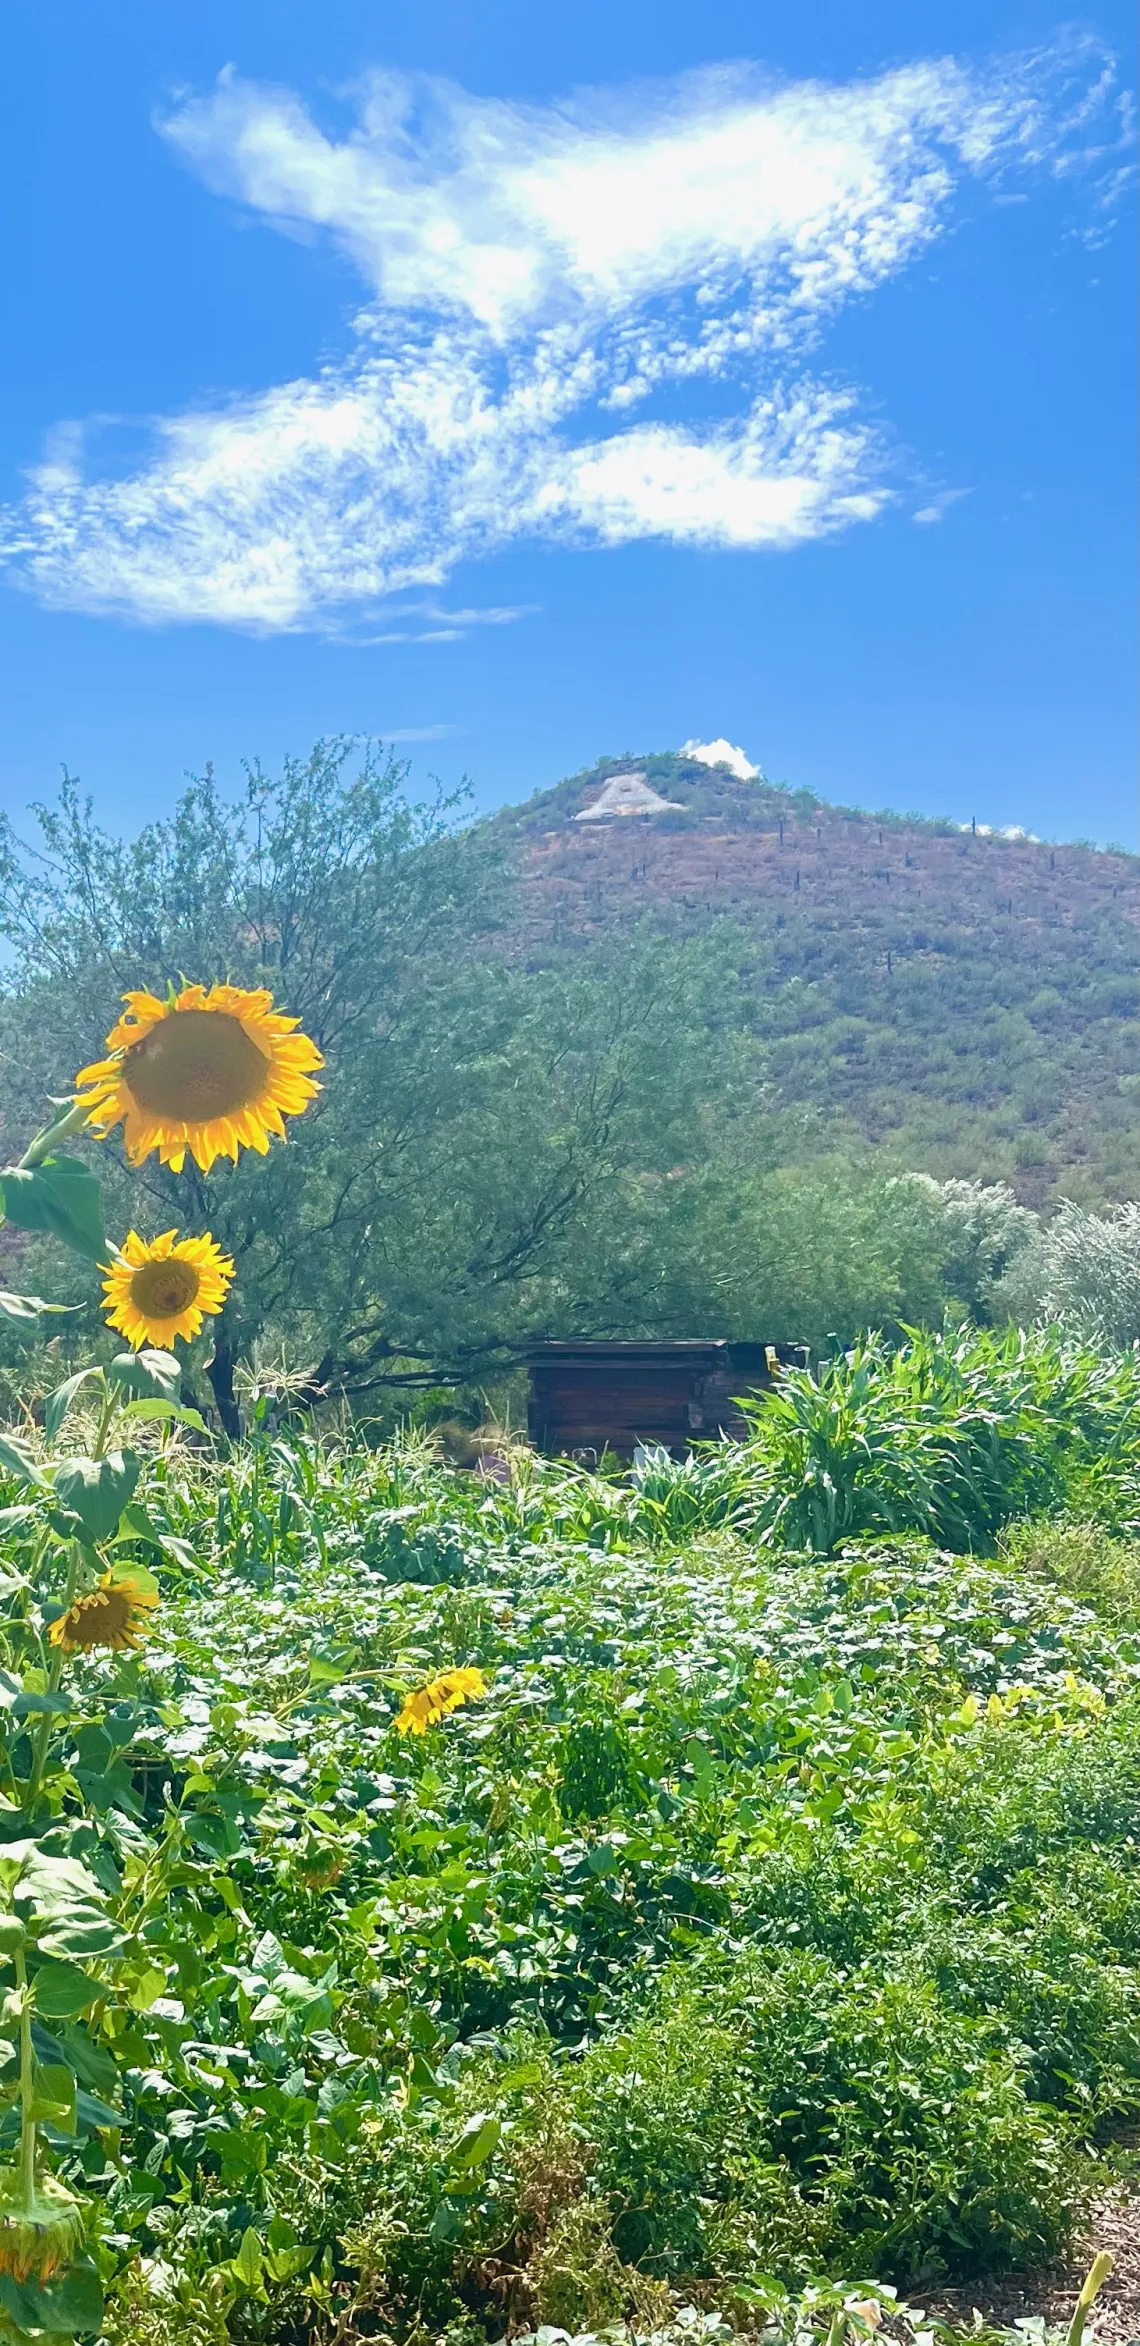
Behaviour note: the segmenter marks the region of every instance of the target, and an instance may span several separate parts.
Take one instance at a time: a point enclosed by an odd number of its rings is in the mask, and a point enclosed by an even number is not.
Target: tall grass
[[[1116,1528],[1132,1530],[1140,1513],[1140,1354],[1108,1357],[1092,1345],[1066,1342],[1057,1331],[912,1331],[903,1345],[892,1349],[873,1336],[818,1371],[785,1372],[779,1392],[747,1407],[753,1435],[740,1469],[755,1475],[759,1501],[753,1521],[767,1538],[828,1554],[841,1540],[867,1533],[919,1530],[958,1550],[990,1552],[1000,1527],[1019,1517],[1070,1509]]]
[[[505,1484],[447,1469],[420,1429],[378,1450],[260,1421],[248,1442],[216,1463],[177,1453],[162,1471],[164,1528],[192,1545],[198,1568],[214,1556],[266,1583],[307,1554],[365,1553],[384,1578],[404,1579],[413,1549],[421,1578],[461,1576],[471,1548],[520,1541],[580,1543],[615,1552],[721,1534],[758,1546],[827,1555],[852,1538],[918,1532],[957,1552],[992,1556],[1005,1529],[1046,1515],[1084,1523],[1100,1537],[1132,1539],[1140,1526],[1140,1353],[1112,1356],[1049,1331],[961,1332],[914,1332],[897,1348],[874,1336],[816,1370],[785,1370],[777,1390],[745,1402],[749,1439],[705,1445],[684,1460],[653,1451],[630,1473],[616,1459],[596,1469],[515,1449]]]

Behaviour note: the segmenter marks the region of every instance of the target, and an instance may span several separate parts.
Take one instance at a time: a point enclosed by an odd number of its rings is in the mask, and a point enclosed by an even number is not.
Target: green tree
[[[154,1227],[208,1228],[237,1261],[238,1280],[215,1329],[209,1374],[223,1423],[236,1425],[233,1378],[237,1355],[266,1332],[294,1339],[318,1365],[318,1381],[352,1391],[431,1372],[469,1377],[510,1358],[533,1333],[569,1332],[587,1314],[604,1329],[628,1324],[637,1184],[701,1153],[701,1098],[754,1090],[752,1057],[739,1041],[732,945],[725,936],[678,943],[653,928],[533,967],[498,942],[506,879],[498,843],[456,827],[457,801],[408,806],[404,767],[369,750],[354,771],[350,743],[328,743],[272,780],[255,766],[236,805],[224,801],[210,776],[190,784],[172,816],[127,845],[107,837],[71,780],[54,809],[37,809],[43,845],[34,854],[4,833],[0,922],[16,957],[2,1016],[8,1120],[15,1131],[37,1121],[45,1061],[60,1091],[99,1049],[126,987],[162,989],[184,977],[269,986],[327,1055],[328,1087],[266,1163],[216,1167],[207,1186],[192,1164],[177,1176],[152,1159],[129,1181],[112,1140],[103,1151],[111,1232],[145,1199]],[[652,1319],[662,1294],[638,1301],[636,1320]]]

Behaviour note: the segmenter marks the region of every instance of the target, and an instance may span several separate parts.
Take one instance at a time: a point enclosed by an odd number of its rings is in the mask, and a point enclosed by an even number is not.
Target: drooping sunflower
[[[174,1228],[148,1242],[131,1230],[115,1262],[107,1265],[102,1296],[107,1323],[121,1332],[136,1350],[149,1342],[165,1349],[178,1337],[189,1340],[200,1332],[204,1316],[219,1313],[234,1273],[234,1263],[209,1235],[178,1241]]]
[[[78,1094],[90,1101],[89,1128],[102,1138],[122,1120],[128,1158],[138,1165],[153,1151],[176,1172],[182,1170],[187,1149],[205,1174],[219,1155],[236,1160],[243,1145],[265,1155],[272,1133],[284,1138],[284,1115],[301,1113],[319,1090],[311,1073],[323,1065],[322,1055],[295,1020],[274,1010],[271,993],[220,984],[188,986],[165,1002],[146,991],[125,994],[126,1010],[107,1038],[108,1057],[83,1068],[75,1080]]]
[[[461,1706],[485,1693],[487,1681],[483,1672],[474,1666],[448,1670],[406,1696],[396,1722],[398,1732],[422,1735],[433,1725]]]
[[[0,2271],[19,2281],[47,2281],[73,2258],[83,2243],[85,2227],[82,2205],[70,2191],[53,2176],[25,2176],[15,2169],[0,2176]]]
[[[48,1633],[51,1644],[65,1652],[89,1651],[102,1646],[116,1651],[135,1650],[141,1642],[146,1625],[144,1615],[155,1610],[160,1602],[158,1593],[136,1583],[133,1579],[119,1579],[108,1569],[96,1588],[76,1598],[66,1612],[51,1624]]]

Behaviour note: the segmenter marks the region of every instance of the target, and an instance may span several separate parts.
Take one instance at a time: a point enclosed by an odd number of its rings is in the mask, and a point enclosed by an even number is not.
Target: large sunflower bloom
[[[407,1695],[396,1721],[398,1732],[423,1735],[427,1729],[470,1700],[480,1696],[487,1690],[484,1672],[475,1667],[462,1667],[445,1672],[418,1689]]]
[[[107,1037],[108,1057],[81,1070],[75,1085],[89,1096],[91,1129],[102,1137],[122,1120],[127,1157],[137,1165],[154,1151],[176,1172],[182,1169],[187,1149],[205,1174],[220,1154],[236,1160],[243,1145],[267,1154],[271,1133],[284,1138],[284,1115],[301,1113],[319,1089],[310,1076],[324,1061],[311,1039],[297,1031],[299,1021],[274,1011],[271,993],[218,984],[208,989],[192,984],[166,1002],[145,991],[125,994],[126,1011]]]
[[[131,1230],[116,1261],[106,1266],[103,1299],[107,1324],[121,1332],[136,1350],[148,1342],[167,1349],[178,1336],[189,1341],[200,1332],[204,1315],[221,1311],[235,1266],[209,1235],[177,1241],[173,1228],[148,1243]]]
[[[107,1570],[96,1588],[76,1598],[66,1612],[49,1627],[50,1644],[66,1652],[87,1651],[104,1646],[116,1651],[135,1650],[141,1642],[145,1624],[143,1616],[158,1607],[158,1595],[127,1580],[116,1581],[112,1572]]]

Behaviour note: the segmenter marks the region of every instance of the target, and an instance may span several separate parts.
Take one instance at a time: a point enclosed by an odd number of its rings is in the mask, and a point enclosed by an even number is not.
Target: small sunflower
[[[167,1349],[178,1336],[189,1341],[200,1332],[204,1316],[220,1313],[234,1272],[233,1258],[225,1256],[209,1234],[176,1242],[177,1230],[171,1230],[148,1242],[130,1231],[117,1260],[106,1266],[103,1294],[106,1323],[121,1332],[136,1350],[148,1343]]]
[[[398,1732],[423,1735],[427,1729],[461,1706],[485,1694],[487,1681],[483,1672],[472,1666],[446,1671],[407,1696],[396,1721]]]
[[[135,1650],[142,1641],[145,1614],[158,1608],[158,1594],[132,1580],[116,1579],[111,1570],[106,1572],[96,1588],[77,1597],[66,1612],[51,1625],[48,1633],[51,1644],[65,1652],[87,1651],[104,1646],[116,1651]]]
[[[205,1174],[219,1155],[236,1160],[242,1146],[267,1154],[271,1133],[284,1138],[284,1115],[301,1113],[320,1088],[310,1079],[323,1057],[294,1019],[275,1012],[270,992],[220,985],[190,985],[165,1002],[146,991],[125,994],[126,1011],[107,1036],[108,1057],[79,1071],[76,1090],[87,1095],[90,1128],[102,1138],[121,1120],[128,1158],[138,1165],[153,1151],[176,1172],[182,1170],[187,1149]]]
[[[0,2271],[19,2281],[46,2281],[72,2260],[84,2241],[84,2217],[81,2203],[53,2176],[33,2177],[30,2181],[14,2169],[0,2177]]]

